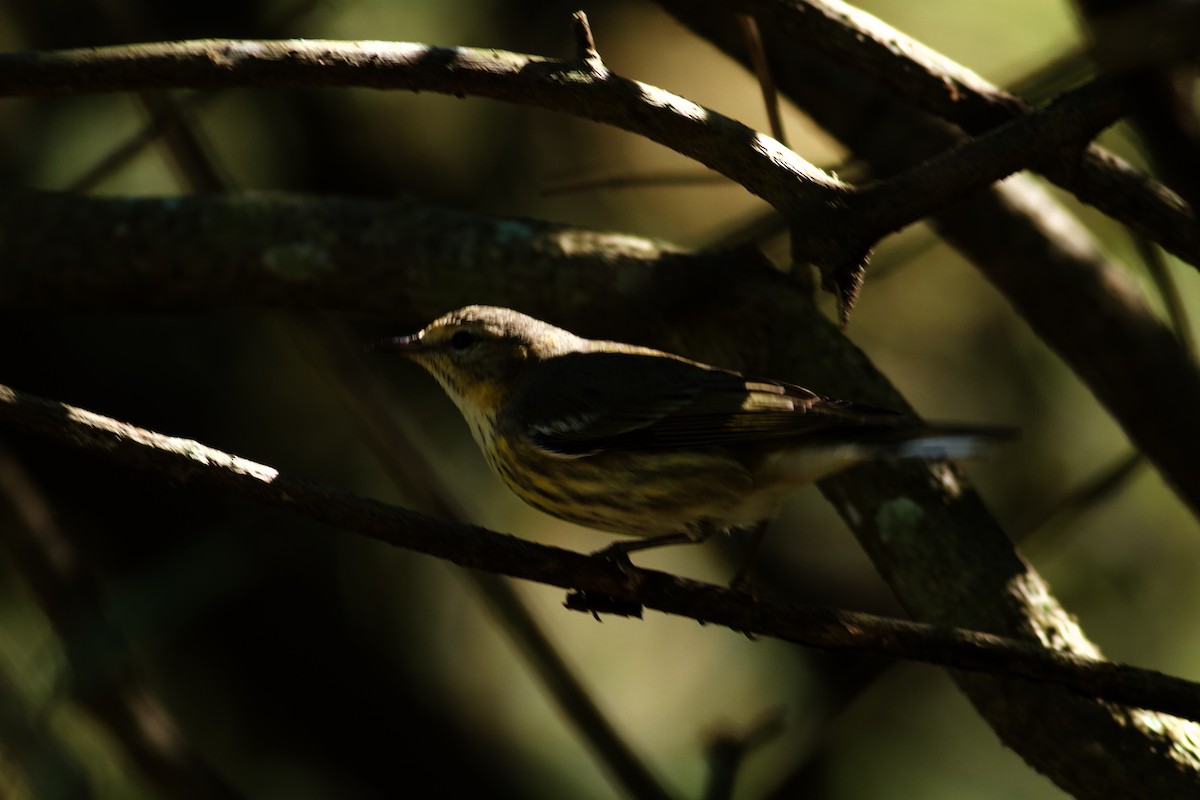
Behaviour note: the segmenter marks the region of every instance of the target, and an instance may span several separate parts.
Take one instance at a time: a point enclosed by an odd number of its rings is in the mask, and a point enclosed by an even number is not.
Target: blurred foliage
[[[103,610],[133,641],[138,662],[199,752],[250,798],[383,798],[430,784],[446,795],[606,798],[619,794],[466,581],[446,565],[232,501],[223,501],[5,431],[4,435],[104,588]],[[745,730],[782,708],[786,729],[748,756],[735,796],[762,797],[781,787],[828,798],[1052,798],[1062,794],[1004,749],[939,670],[901,664],[843,706],[829,681],[852,668],[844,660],[660,616],[598,623],[562,610],[560,590],[525,585],[518,588],[617,727],[671,788],[695,798],[706,780],[705,747],[714,734]],[[325,89],[176,94],[208,156],[233,189],[385,196],[402,193],[481,212],[559,220],[704,246],[766,211],[762,203],[728,182],[547,192],[553,185],[605,175],[704,174],[703,169],[651,142],[560,115],[476,99]],[[0,375],[6,383],[260,460],[292,473],[403,504],[418,502],[389,484],[341,402],[276,315],[242,308],[186,315],[32,314],[0,318]],[[989,502],[1017,537],[1068,493],[1129,450],[1121,433],[1091,397],[967,264],[918,225],[882,244],[849,334],[929,417],[1017,424],[1024,439],[970,468]],[[36,49],[202,36],[385,39],[494,47],[550,55],[570,53],[569,15],[579,3],[350,0],[180,3],[9,0],[0,7],[0,47]],[[1200,607],[1195,523],[1153,471],[1146,470],[1040,536],[1029,553],[1109,656],[1184,675],[1200,672],[1200,644],[1173,631]],[[71,669],[15,565],[0,559],[0,667],[83,767],[97,798],[154,797],[111,739],[62,690]],[[995,81],[1016,82],[1080,43],[1068,5],[1027,0],[1003,4],[880,1],[863,7]],[[762,128],[766,121],[754,79],[646,3],[629,0],[586,9],[608,66]],[[148,114],[134,95],[0,102],[0,180],[66,190],[145,126]],[[770,533],[759,579],[764,592],[858,609],[900,613],[854,542],[814,489],[799,493]],[[487,471],[454,410],[424,373],[382,360],[378,368],[436,448],[437,469],[480,524],[586,551],[607,537],[549,519],[521,505]],[[192,190],[169,150],[156,142],[93,187],[102,194],[168,195]],[[639,562],[721,582],[733,572],[729,542],[648,553]],[[814,163],[837,164],[847,155],[789,107],[784,119],[791,146]],[[1137,263],[1125,233],[1094,212],[1076,209],[1117,259]],[[23,793],[23,765],[0,757],[0,790]],[[353,319],[362,336],[406,332],[390,321]],[[1194,272],[1172,265],[1187,305],[1200,292]],[[0,525],[20,524],[0,503]],[[1119,135],[1106,143],[1134,157]]]

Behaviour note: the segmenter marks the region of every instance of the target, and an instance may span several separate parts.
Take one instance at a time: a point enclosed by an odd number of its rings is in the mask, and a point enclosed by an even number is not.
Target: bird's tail
[[[941,424],[934,424],[915,429],[894,431],[892,440],[876,442],[881,457],[903,459],[917,458],[940,459],[957,459],[975,456],[995,444],[1017,438],[1018,431],[1012,427],[993,426]]]
[[[848,435],[844,430],[827,432],[825,443],[810,437],[802,446],[781,451],[768,461],[763,474],[773,476],[790,485],[802,485],[828,476],[850,466],[867,461],[885,461],[899,459],[955,459],[974,456],[993,444],[1015,438],[1018,432],[1012,427],[919,423],[900,426],[865,426]]]

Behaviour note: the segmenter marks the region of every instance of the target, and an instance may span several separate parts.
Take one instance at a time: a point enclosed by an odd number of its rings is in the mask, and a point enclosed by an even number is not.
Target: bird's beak
[[[368,346],[371,351],[386,351],[395,352],[405,356],[410,356],[420,353],[425,349],[422,343],[420,333],[409,336],[396,337],[379,341]]]

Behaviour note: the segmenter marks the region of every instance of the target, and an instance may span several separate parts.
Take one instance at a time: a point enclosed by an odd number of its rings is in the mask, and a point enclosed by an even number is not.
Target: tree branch
[[[585,555],[470,526],[442,522],[408,510],[281,474],[274,468],[188,440],[154,432],[69,405],[37,397],[0,385],[0,419],[32,432],[186,484],[197,485],[283,509],[320,522],[392,545],[439,557],[462,566],[540,582],[741,631],[819,648],[865,650],[962,669],[1016,677],[1063,687],[1082,695],[1200,720],[1200,684],[1152,671],[1053,650],[985,633],[876,617],[872,615],[817,607],[769,603],[740,592],[651,570],[624,567],[598,556]]]
[[[331,86],[413,90],[485,97],[564,112],[627,130],[674,149],[730,178],[789,216],[818,209],[849,188],[771,138],[721,114],[653,86],[612,74],[598,59],[561,60],[504,51],[405,43],[304,40],[200,40],[103,47],[49,52],[0,54],[0,96],[47,96],[154,88],[285,87],[309,88]]]
[[[873,16],[837,0],[738,0],[737,5],[788,38],[792,47],[801,43],[855,72],[866,75],[909,102],[976,135],[1033,112],[1028,104]],[[1097,145],[1089,145],[1077,161],[1049,161],[1032,166],[1050,180],[1194,266],[1200,266],[1200,222],[1195,208],[1169,189]]]
[[[961,197],[1012,174],[1018,167],[1076,163],[1086,142],[1121,116],[1124,104],[1123,95],[1114,79],[1098,79],[1062,95],[1044,108],[1001,125],[894,176],[853,192],[844,202],[849,214],[870,231],[873,241],[946,207],[946,197]],[[850,264],[820,264],[826,289],[839,293],[844,323],[856,299],[866,264],[861,261]]]

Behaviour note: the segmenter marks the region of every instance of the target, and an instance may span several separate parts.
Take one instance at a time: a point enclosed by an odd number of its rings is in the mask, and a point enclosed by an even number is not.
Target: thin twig
[[[95,162],[78,177],[69,183],[66,188],[70,191],[84,193],[90,191],[131,161],[161,136],[164,129],[174,123],[175,119],[165,113],[156,113],[148,108],[150,117],[138,131]],[[214,97],[211,93],[198,94],[193,103]]]
[[[1197,354],[1195,337],[1193,332],[1189,314],[1178,287],[1160,250],[1142,236],[1134,235],[1134,244],[1162,300],[1172,327],[1184,350],[1195,360]]]
[[[708,172],[686,171],[674,171],[670,172],[650,172],[635,174],[627,172],[561,179],[549,182],[542,188],[541,195],[546,197],[596,190],[615,190],[703,185],[730,186],[727,178]]]
[[[751,14],[737,14],[737,19],[760,89],[772,136],[778,141],[786,146],[787,142],[784,132],[779,108],[778,95],[756,19]]]
[[[733,795],[736,777],[746,757],[754,750],[782,733],[785,726],[782,710],[776,709],[764,715],[747,730],[739,733],[721,731],[709,737],[708,748],[708,778],[703,796],[704,800],[729,800]]]
[[[1050,507],[1041,511],[1030,521],[1021,526],[1023,532],[1017,535],[1023,550],[1044,547],[1043,529],[1054,523],[1058,527],[1065,527],[1083,513],[1094,508],[1121,489],[1146,462],[1141,454],[1134,451],[1097,470],[1079,485],[1060,498]]]
[[[603,63],[597,49],[587,16],[584,11],[580,10],[572,13],[572,26],[576,41],[576,56],[580,61],[588,64],[590,69],[598,71],[603,69]]]

